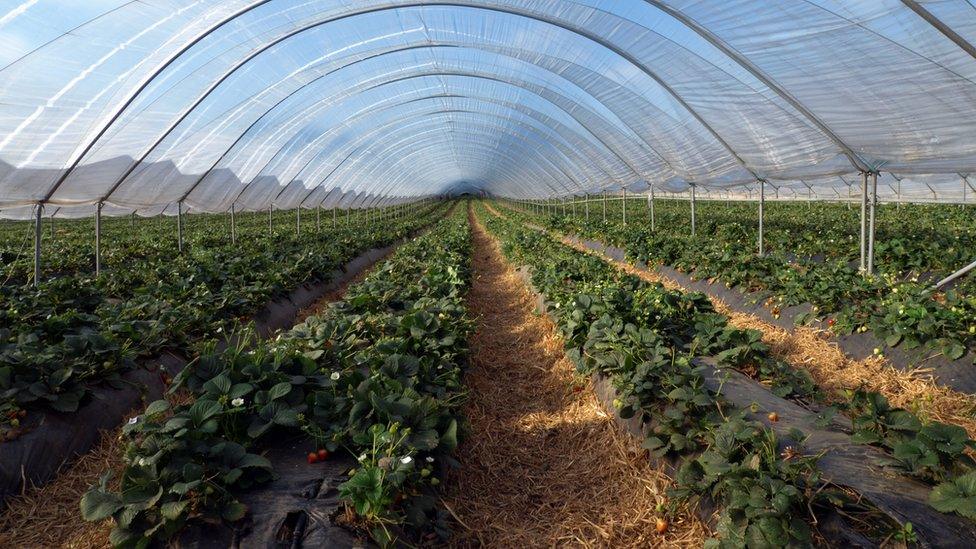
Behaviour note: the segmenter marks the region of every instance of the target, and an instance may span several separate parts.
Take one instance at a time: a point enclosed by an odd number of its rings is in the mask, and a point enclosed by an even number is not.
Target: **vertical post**
[[[37,203],[35,210],[34,261],[34,287],[38,287],[39,283],[41,267],[41,252],[42,230],[42,220],[43,204]]]
[[[320,207],[316,207],[316,232],[320,232],[321,228],[321,207],[319,206]]]
[[[300,237],[301,221],[301,208],[297,206],[296,211],[296,236]]]
[[[346,210],[346,221],[348,225],[351,221],[350,214],[350,210],[348,207]]]
[[[868,274],[874,274],[874,256],[876,207],[877,203],[877,171],[871,174],[872,181],[871,186],[871,194],[869,220],[868,247],[867,270]]]
[[[868,172],[862,172],[861,212],[860,225],[860,259],[859,270],[863,273],[866,269],[866,243],[867,221],[868,180]]]
[[[649,201],[650,215],[651,228],[652,232],[655,231],[655,195],[653,185],[650,189]]]
[[[607,193],[604,189],[603,194],[603,222],[606,223],[607,200]]]
[[[269,206],[269,216],[268,220],[269,224],[269,236],[273,236],[273,204]]]
[[[760,188],[759,215],[758,244],[758,250],[759,256],[764,256],[764,216],[765,194],[765,180],[759,180]]]
[[[622,218],[623,226],[626,226],[627,222],[626,215],[626,207],[627,201],[626,203],[627,197],[626,189],[625,186],[622,190]]]
[[[589,220],[589,194],[587,193],[584,197],[584,201],[585,221],[588,222]]]
[[[95,272],[96,276],[100,275],[101,265],[100,257],[101,245],[100,239],[101,233],[101,217],[102,203],[100,202],[96,204],[95,215]]]
[[[696,187],[695,183],[690,185],[691,198],[690,202],[691,210],[691,235],[694,236],[696,235]]]
[[[178,204],[177,226],[178,232],[178,252],[181,253],[183,252],[183,229],[182,206],[182,200]]]
[[[575,194],[572,198],[572,215],[575,220],[577,213],[577,203],[578,199],[576,195]]]
[[[235,210],[235,206],[232,202],[230,213],[231,213],[231,238],[232,244],[236,244],[236,225]]]

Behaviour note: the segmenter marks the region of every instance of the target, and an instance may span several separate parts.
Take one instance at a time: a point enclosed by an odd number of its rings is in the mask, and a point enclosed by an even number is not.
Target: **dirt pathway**
[[[618,431],[611,417],[600,407],[587,381],[578,378],[564,354],[562,343],[550,319],[533,313],[532,298],[512,268],[506,263],[496,243],[473,218],[473,284],[468,298],[470,311],[477,320],[477,329],[471,340],[471,364],[465,380],[471,392],[465,413],[470,425],[469,435],[458,452],[462,467],[450,482],[451,493],[445,501],[460,522],[453,541],[458,546],[523,547],[579,546],[594,547],[702,546],[706,531],[694,518],[677,518],[663,536],[655,533],[656,505],[664,502],[669,478],[650,467],[639,442]]]

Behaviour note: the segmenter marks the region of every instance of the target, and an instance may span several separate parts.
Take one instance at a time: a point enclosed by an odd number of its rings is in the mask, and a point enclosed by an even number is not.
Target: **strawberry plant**
[[[176,378],[174,389],[182,387],[193,392],[194,402],[172,408],[156,402],[124,431],[129,440],[121,493],[109,490],[104,482],[87,493],[83,505],[84,516],[95,521],[110,516],[117,522],[111,538],[117,546],[141,546],[170,537],[188,521],[207,520],[239,521],[248,512],[234,496],[243,488],[272,480],[272,465],[259,454],[282,437],[305,436],[309,439],[309,462],[317,461],[321,453],[342,452],[361,457],[359,466],[339,488],[355,526],[371,533],[373,540],[384,546],[396,543],[401,527],[417,534],[431,532],[447,536],[446,512],[438,509],[434,493],[457,445],[459,409],[463,399],[460,370],[469,325],[462,299],[469,278],[467,222],[457,214],[420,239],[404,245],[364,281],[349,288],[345,299],[270,342],[242,336],[238,345],[219,352],[212,343]],[[127,491],[138,486],[153,494],[133,501]]]

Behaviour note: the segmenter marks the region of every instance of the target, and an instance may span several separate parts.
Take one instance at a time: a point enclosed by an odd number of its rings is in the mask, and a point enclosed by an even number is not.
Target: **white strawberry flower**
[[[337,371],[333,371],[330,376],[331,381],[337,381],[339,380],[341,376],[339,372]]]
[[[239,407],[244,405],[244,399],[240,397],[236,398],[231,401],[232,406]]]

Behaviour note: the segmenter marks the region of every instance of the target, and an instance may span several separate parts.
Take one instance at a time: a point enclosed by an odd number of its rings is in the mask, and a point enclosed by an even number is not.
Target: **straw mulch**
[[[808,327],[797,327],[790,331],[770,324],[753,315],[734,311],[724,301],[710,298],[717,311],[729,317],[731,325],[739,328],[759,330],[763,335],[763,341],[770,345],[773,356],[808,371],[819,386],[829,393],[832,399],[840,399],[840,390],[861,388],[882,393],[893,405],[914,411],[923,418],[957,425],[967,430],[971,438],[976,438],[976,398],[936,384],[931,375],[924,369],[909,371],[898,370],[881,357],[871,357],[861,360],[850,359],[835,343],[828,341],[828,333]],[[626,262],[615,261],[564,238],[564,243],[578,250],[593,254],[626,271],[650,282],[658,282],[670,289],[687,291],[671,279],[637,268]]]
[[[458,521],[453,542],[456,546],[525,547],[581,546],[586,547],[700,547],[708,533],[701,523],[688,513],[674,519],[664,535],[655,533],[656,506],[664,501],[669,478],[651,467],[638,441],[621,432],[596,399],[587,381],[576,377],[551,320],[533,313],[533,300],[513,269],[505,263],[496,243],[472,217],[474,232],[473,284],[467,303],[478,327],[471,340],[471,364],[465,380],[471,394],[465,410],[470,430],[458,453],[462,466],[449,482],[450,492],[445,502]]]
[[[102,474],[110,470],[113,475],[111,486],[118,489],[118,481],[123,465],[122,457],[125,444],[120,428],[104,431],[96,444],[89,452],[66,464],[55,479],[43,486],[29,488],[16,497],[8,499],[7,506],[0,515],[0,548],[57,548],[84,549],[111,546],[108,537],[113,525],[112,521],[93,523],[84,521],[80,514],[80,501],[85,492],[98,481]],[[173,405],[189,402],[189,395],[182,391],[166,397]]]

